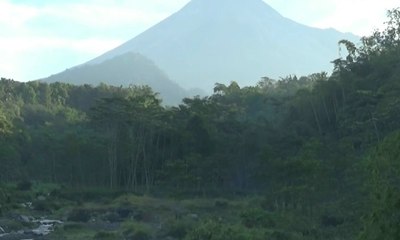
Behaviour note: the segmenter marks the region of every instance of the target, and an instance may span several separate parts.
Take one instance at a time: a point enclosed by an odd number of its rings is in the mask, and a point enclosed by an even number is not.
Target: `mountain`
[[[41,80],[41,81],[52,82],[65,82],[73,84],[83,84],[83,83],[95,85],[102,83],[110,84],[116,86],[128,86],[132,84],[137,85],[148,85],[152,87],[155,92],[159,92],[164,102],[168,105],[175,105],[181,102],[183,97],[188,96],[188,92],[187,92],[177,84],[171,81],[162,70],[161,70],[149,59],[139,54],[128,52],[106,60],[97,64],[85,65],[81,65]]]
[[[151,59],[162,69],[167,73],[170,78],[186,89],[199,88],[210,91],[216,82],[225,83],[235,80],[241,85],[254,85],[261,77],[266,76],[274,78],[284,77],[291,74],[303,75],[323,71],[331,71],[332,67],[331,61],[338,58],[338,41],[344,39],[358,41],[358,37],[352,34],[339,32],[333,29],[321,29],[309,27],[295,22],[283,16],[261,0],[192,0],[179,11],[131,40],[112,50],[90,61],[86,64],[97,64],[124,53],[131,52],[138,52]]]
[[[352,34],[339,32],[333,29],[321,29],[309,27],[295,22],[283,16],[261,0],[192,0],[179,11],[139,35],[116,48],[88,62],[43,80],[48,81],[64,81],[77,84],[102,82],[113,85],[147,84],[160,93],[165,98],[171,99],[198,94],[202,91],[210,92],[216,82],[225,83],[236,81],[241,85],[255,85],[260,78],[266,76],[274,78],[284,77],[291,74],[302,75],[324,71],[330,72],[332,68],[331,61],[338,58],[338,41],[344,39],[358,42],[358,37]],[[186,92],[181,87],[191,91]]]

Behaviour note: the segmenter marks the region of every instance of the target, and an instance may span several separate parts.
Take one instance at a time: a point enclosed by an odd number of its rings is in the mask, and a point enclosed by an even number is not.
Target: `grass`
[[[11,203],[9,208],[3,208],[3,216],[9,216],[21,214],[36,217],[45,216],[51,219],[58,219],[64,221],[64,225],[58,226],[52,237],[56,239],[86,239],[103,239],[107,240],[118,239],[167,239],[201,239],[203,235],[215,230],[220,235],[215,235],[215,240],[222,239],[232,233],[238,233],[239,240],[256,239],[282,239],[286,240],[319,239],[335,239],[334,236],[339,236],[343,239],[347,239],[349,226],[345,224],[335,227],[324,228],[321,224],[321,217],[330,211],[315,209],[313,216],[309,216],[296,209],[287,209],[283,211],[265,209],[265,198],[260,196],[233,198],[196,198],[188,199],[158,198],[102,189],[70,189],[51,184],[41,184],[35,183],[29,191],[16,191],[16,185],[7,185],[2,191],[8,193],[15,202]],[[28,209],[16,204],[25,201],[40,201],[39,209]],[[9,220],[9,226],[17,230],[22,226],[18,221]],[[38,200],[37,196],[45,196],[45,200]],[[79,220],[80,212],[85,219]],[[71,217],[75,212],[76,218]],[[331,213],[336,211],[332,208]]]
[[[54,233],[52,233],[52,235],[53,239],[66,240],[86,240],[93,239],[97,231],[83,227],[79,228],[72,228],[66,227],[68,228],[60,228],[56,229]]]
[[[154,230],[152,226],[148,224],[140,223],[132,221],[130,221],[122,224],[121,228],[122,230],[122,235],[127,239],[132,239],[145,240],[150,239],[152,238],[154,234]]]

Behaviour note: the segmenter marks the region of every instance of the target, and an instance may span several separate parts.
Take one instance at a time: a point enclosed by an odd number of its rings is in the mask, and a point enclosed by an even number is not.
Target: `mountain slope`
[[[128,86],[132,84],[137,85],[149,85],[155,92],[159,92],[161,96],[166,104],[176,104],[180,102],[182,98],[188,95],[188,93],[178,85],[170,80],[152,61],[139,54],[132,53],[128,52],[114,57],[97,64],[79,66],[41,80],[41,81],[52,82],[65,82],[73,84],[84,84],[82,83],[97,85],[100,83],[104,83],[116,86]]]
[[[180,85],[186,88],[201,88],[210,91],[216,81],[226,83],[233,80],[237,81],[242,85],[255,84],[261,76],[278,77],[293,74],[307,74],[324,70],[329,72],[332,67],[330,61],[338,57],[337,42],[342,39],[357,40],[356,36],[339,32],[333,29],[324,30],[305,26],[284,17],[261,0],[192,0],[178,12],[124,44],[88,62],[88,64],[100,63],[108,59],[127,52],[138,52],[150,58],[174,80]]]

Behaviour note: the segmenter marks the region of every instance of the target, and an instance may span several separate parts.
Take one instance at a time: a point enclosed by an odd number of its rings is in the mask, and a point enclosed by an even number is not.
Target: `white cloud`
[[[24,81],[40,78],[72,66],[77,65],[94,57],[101,53],[117,46],[123,42],[117,39],[112,40],[108,39],[83,39],[83,40],[59,38],[47,38],[31,36],[29,39],[22,37],[4,37],[0,38],[0,46],[7,46],[0,49],[1,54],[0,61],[0,73],[1,77],[6,77],[13,78],[17,80]],[[68,53],[69,59],[64,59],[63,54]],[[48,57],[49,52],[54,54],[54,58]],[[48,66],[52,66],[47,71],[43,70]],[[76,56],[71,58],[71,54]]]
[[[34,17],[38,16],[39,13],[36,8],[27,6],[18,6],[14,5],[7,1],[0,1],[0,26],[5,26],[11,28],[21,27],[26,22]]]
[[[287,0],[283,1],[279,0],[264,0],[279,11],[285,16],[293,19],[302,23],[316,27],[325,28],[331,27],[344,32],[351,32],[360,35],[368,35],[377,28],[382,28],[383,23],[386,19],[386,11],[400,6],[398,0],[386,0],[382,1],[372,0],[316,0]]]
[[[0,46],[9,46],[3,49],[2,53],[10,54],[17,54],[22,52],[37,51],[38,49],[49,48],[64,48],[69,49],[74,51],[78,51],[90,54],[96,54],[102,51],[105,51],[115,47],[122,43],[122,41],[115,39],[76,39],[54,38],[48,38],[32,36],[28,40],[22,37],[4,37],[0,39]]]
[[[398,1],[385,0],[385,1],[357,0],[347,1],[349,0],[337,0],[337,4],[332,14],[321,20],[315,25],[324,26],[329,26],[335,25],[339,29],[343,31],[354,32],[361,35],[369,35],[374,30],[378,28],[382,28],[386,19],[386,11],[398,6]]]
[[[167,17],[167,14],[164,14],[156,12],[148,12],[137,9],[132,9],[121,6],[93,5],[81,4],[72,4],[61,8],[52,6],[41,9],[40,13],[49,17],[54,16],[63,18],[66,21],[72,21],[87,26],[95,28],[105,28],[123,24],[124,25],[135,23],[136,24],[149,24]]]

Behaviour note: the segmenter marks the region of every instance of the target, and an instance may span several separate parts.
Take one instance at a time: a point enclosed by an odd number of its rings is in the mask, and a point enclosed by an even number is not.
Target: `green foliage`
[[[125,223],[123,227],[123,235],[125,239],[142,240],[148,240],[152,239],[152,229],[148,226],[144,224],[140,223],[130,222],[129,223]]]
[[[187,236],[183,239],[188,240],[252,240],[265,239],[265,233],[261,230],[250,230],[238,225],[229,225],[218,222],[210,220],[201,224],[196,228],[187,234]]]
[[[272,228],[276,226],[276,223],[274,222],[273,215],[272,215],[261,209],[256,208],[252,208],[245,211],[241,213],[240,217],[241,217],[242,224],[248,228]]]
[[[292,239],[289,234],[286,233],[281,231],[274,231],[269,235],[269,239],[272,240],[288,240]]]
[[[229,202],[225,200],[216,200],[214,205],[216,206],[214,207],[221,209],[225,209],[229,207]]]
[[[178,220],[169,220],[165,226],[166,230],[162,235],[166,237],[172,237],[176,239],[184,239],[184,238],[194,227],[198,223],[193,223],[189,221],[186,219],[180,219]]]
[[[359,239],[365,240],[384,239],[399,239],[400,235],[400,228],[399,224],[400,220],[400,190],[399,186],[400,180],[400,149],[400,132],[396,132],[386,138],[373,153],[369,156],[367,169],[370,175],[368,188],[370,193],[372,196],[370,203],[371,212],[367,214],[364,220],[365,224],[363,232],[360,234]]]
[[[17,190],[23,191],[27,191],[31,190],[32,186],[33,185],[31,181],[27,180],[23,180],[17,183]]]
[[[110,232],[98,232],[98,234],[97,232],[93,238],[93,240],[117,240],[122,239],[117,234]]]
[[[3,209],[4,210],[6,209],[6,205],[10,203],[11,201],[9,189],[5,187],[1,184],[0,185],[0,217],[3,213]]]
[[[85,227],[81,224],[77,223],[65,223],[63,226],[63,230],[68,231],[79,231],[83,229]]]
[[[68,215],[68,221],[81,222],[87,222],[90,220],[91,216],[90,212],[88,209],[80,208],[74,208]]]
[[[0,106],[0,136],[3,135],[10,133],[12,127],[12,123],[10,121],[7,117],[3,110],[1,104]]]
[[[50,197],[46,198],[42,196],[40,196],[46,199],[38,199],[32,202],[32,208],[37,211],[46,212],[51,213],[60,209],[61,208],[61,204],[56,201],[55,202],[52,198],[51,200]]]
[[[116,189],[116,190],[100,187],[94,187],[90,188],[69,188],[57,189],[53,191],[53,195],[59,197],[73,201],[79,202],[90,201],[110,201],[115,198],[123,194],[124,193],[120,190]]]
[[[325,226],[344,239],[352,239],[359,226],[356,219],[365,214],[365,227],[360,239],[398,239],[398,210],[400,176],[399,153],[400,106],[400,10],[389,10],[386,29],[363,38],[360,45],[343,39],[338,45],[347,49],[347,56],[334,61],[335,69],[330,76],[323,72],[300,77],[290,76],[276,80],[265,77],[256,86],[240,87],[235,81],[228,85],[216,83],[212,96],[183,99],[180,105],[173,107],[163,107],[157,94],[147,86],[123,88],[101,85],[95,87],[88,85],[80,86],[58,83],[49,84],[38,82],[21,83],[7,79],[0,79],[0,182],[19,182],[16,194],[9,200],[4,189],[0,191],[0,205],[12,201],[15,209],[21,208],[17,203],[32,200],[31,186],[21,180],[58,183],[76,187],[74,191],[62,189],[46,190],[33,190],[40,194],[52,193],[51,197],[62,198],[79,203],[89,200],[108,203],[121,194],[120,190],[138,193],[181,196],[238,196],[254,193],[266,195],[262,210],[255,207],[242,212],[241,220],[244,226],[230,225],[213,221],[207,222],[192,230],[177,222],[170,230],[172,235],[189,239],[263,239],[259,229],[286,226],[288,233],[301,224],[296,220]],[[90,213],[83,209],[74,209],[69,215],[70,220],[87,222],[90,218]],[[144,239],[152,237],[149,230],[140,231],[140,226],[127,229],[128,236],[137,234]],[[285,216],[300,215],[304,218],[286,217],[286,225],[272,217],[266,210]],[[35,203],[39,210],[54,210],[58,207],[47,201]],[[293,235],[276,231],[272,239],[286,239]],[[219,203],[212,207],[221,212],[232,207]],[[330,209],[339,213],[326,215],[321,209]],[[309,230],[303,226],[295,233]],[[371,194],[367,199],[364,190]]]

